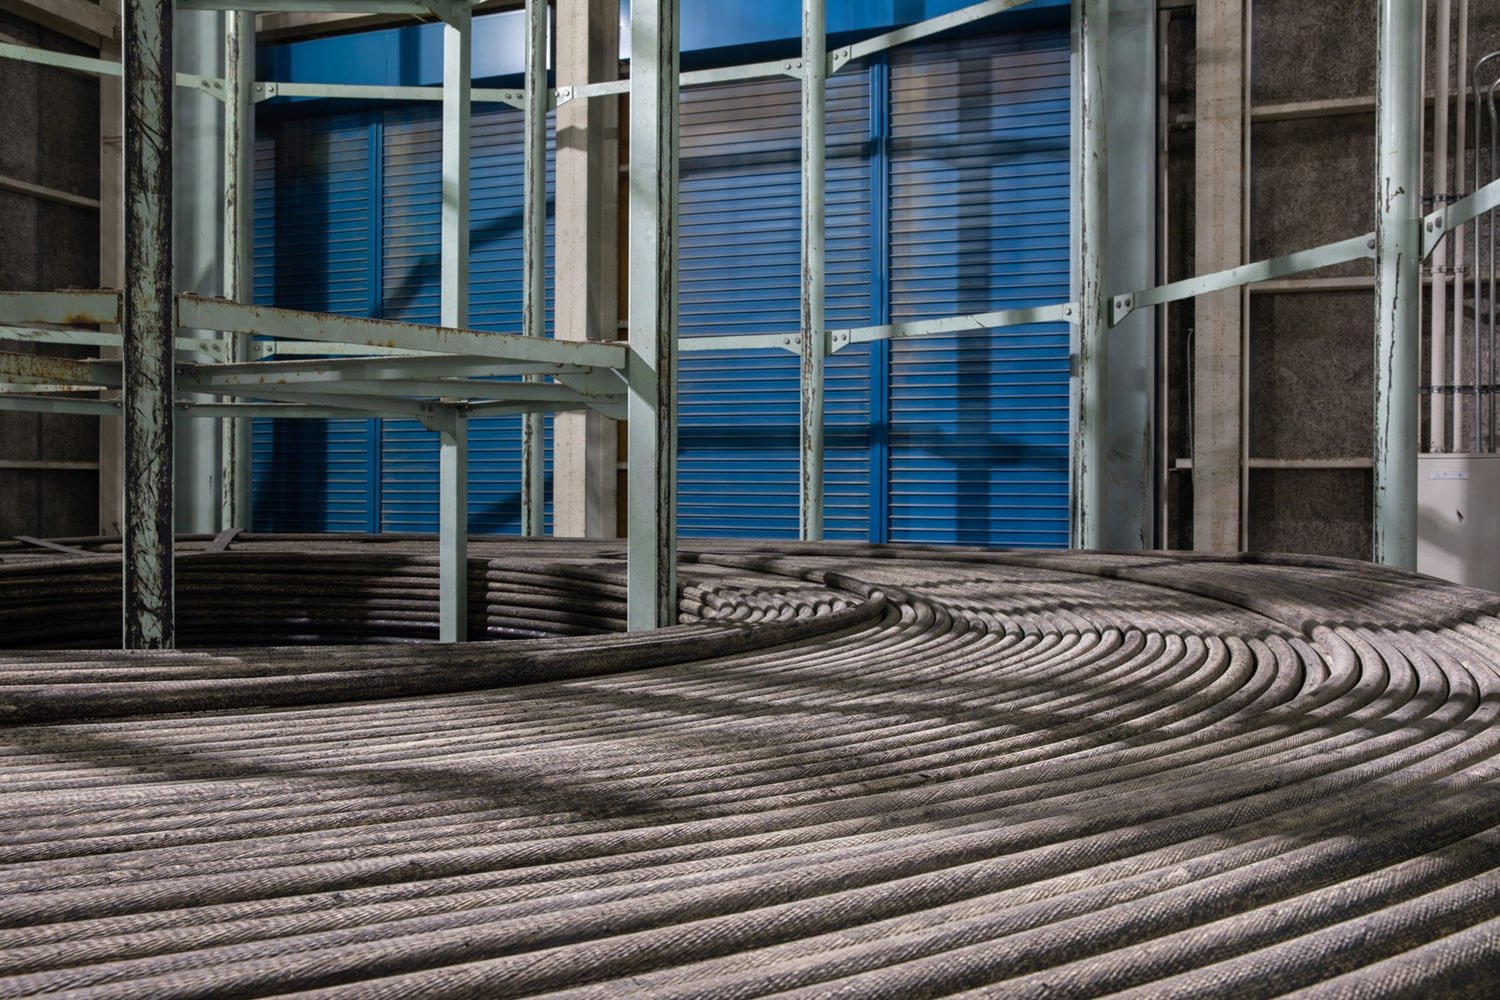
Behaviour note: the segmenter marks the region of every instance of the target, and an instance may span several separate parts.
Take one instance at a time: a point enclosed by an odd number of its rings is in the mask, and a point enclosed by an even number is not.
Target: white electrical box
[[[1419,456],[1419,477],[1418,570],[1422,573],[1469,586],[1500,591],[1500,455],[1433,454]]]

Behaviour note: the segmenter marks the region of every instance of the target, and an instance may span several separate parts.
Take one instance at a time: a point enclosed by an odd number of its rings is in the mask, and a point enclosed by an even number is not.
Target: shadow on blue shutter
[[[301,119],[278,119],[260,127],[256,150],[255,231],[255,301],[282,307],[368,316],[371,278],[368,264],[372,213],[368,117],[361,114]],[[372,423],[367,420],[278,420],[258,418],[253,421],[252,523],[256,531],[367,531],[371,525]]]
[[[438,109],[423,107],[386,111],[384,152],[383,307],[387,318],[435,324],[440,315],[441,124]],[[517,333],[521,324],[522,238],[522,113],[514,108],[490,106],[477,107],[472,118],[470,326],[478,329]],[[439,512],[437,437],[413,420],[386,420],[381,453],[382,530],[436,532]],[[469,528],[478,533],[517,533],[520,526],[520,418],[512,416],[474,419],[470,426]],[[551,328],[552,233],[549,208],[548,245],[548,332]],[[550,531],[551,417],[547,421],[548,524]],[[549,137],[548,190],[553,191],[552,146]]]
[[[798,81],[780,78],[685,90],[682,97],[680,261],[681,334],[685,336],[793,332],[800,324],[800,102]],[[785,350],[684,353],[680,361],[679,528],[684,536],[797,537],[799,404],[798,358]],[[861,325],[870,322],[869,117],[868,75],[853,67],[830,80],[828,93],[827,246],[827,316],[832,325]],[[827,371],[826,525],[828,537],[868,538],[870,381],[869,348],[862,346],[831,357]]]
[[[1066,31],[1042,31],[997,38],[956,39],[892,52],[890,311],[895,321],[958,315],[1067,300],[1069,288],[1069,46]],[[1067,543],[1068,419],[1068,328],[1062,324],[1041,324],[974,335],[893,342],[890,365],[890,540],[1013,546],[1061,546]]]

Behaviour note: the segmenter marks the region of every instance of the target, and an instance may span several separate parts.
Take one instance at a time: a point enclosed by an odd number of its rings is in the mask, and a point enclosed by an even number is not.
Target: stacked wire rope
[[[481,541],[471,551],[470,631],[501,641],[433,646],[437,582],[432,541],[404,538],[301,539],[243,535],[218,553],[202,538],[179,544],[181,634],[198,648],[138,654],[75,651],[116,629],[118,555],[108,542],[76,540],[66,556],[0,546],[0,616],[18,649],[0,655],[0,995],[425,997],[1090,996],[1490,996],[1500,970],[1500,596],[1350,562],[703,542],[682,551],[682,625],[652,633],[624,634],[624,553],[607,543]]]

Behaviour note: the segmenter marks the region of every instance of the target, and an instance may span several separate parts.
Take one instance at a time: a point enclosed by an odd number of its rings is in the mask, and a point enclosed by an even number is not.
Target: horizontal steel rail
[[[1257,282],[1286,276],[1365,258],[1374,259],[1374,233],[1368,233],[1353,238],[1155,287],[1113,297],[1111,325],[1117,325],[1133,312],[1139,309],[1168,303]]]
[[[350,343],[493,358],[508,361],[557,363],[604,368],[623,368],[627,350],[621,344],[529,338],[513,334],[478,331],[240,304],[225,300],[185,294],[178,297],[178,322],[181,327],[334,343]]]
[[[120,77],[122,73],[121,62],[63,53],[12,43],[0,43],[0,57],[86,74]],[[221,100],[225,98],[226,88],[224,79],[179,72],[175,76],[177,86],[201,91]]]

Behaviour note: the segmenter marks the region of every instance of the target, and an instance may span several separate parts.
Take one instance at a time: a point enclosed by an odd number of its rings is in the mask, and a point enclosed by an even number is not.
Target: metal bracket
[[[781,68],[784,75],[800,79],[803,74],[803,61],[801,58],[782,60]]]
[[[459,401],[441,401],[420,403],[415,417],[427,430],[438,433],[448,432],[452,433],[455,429],[460,415],[467,416],[470,408],[468,403]]]
[[[1423,220],[1422,245],[1422,255],[1424,259],[1430,255],[1447,232],[1500,206],[1500,180],[1496,180],[1458,201],[1452,201],[1445,207],[1428,214]]]

